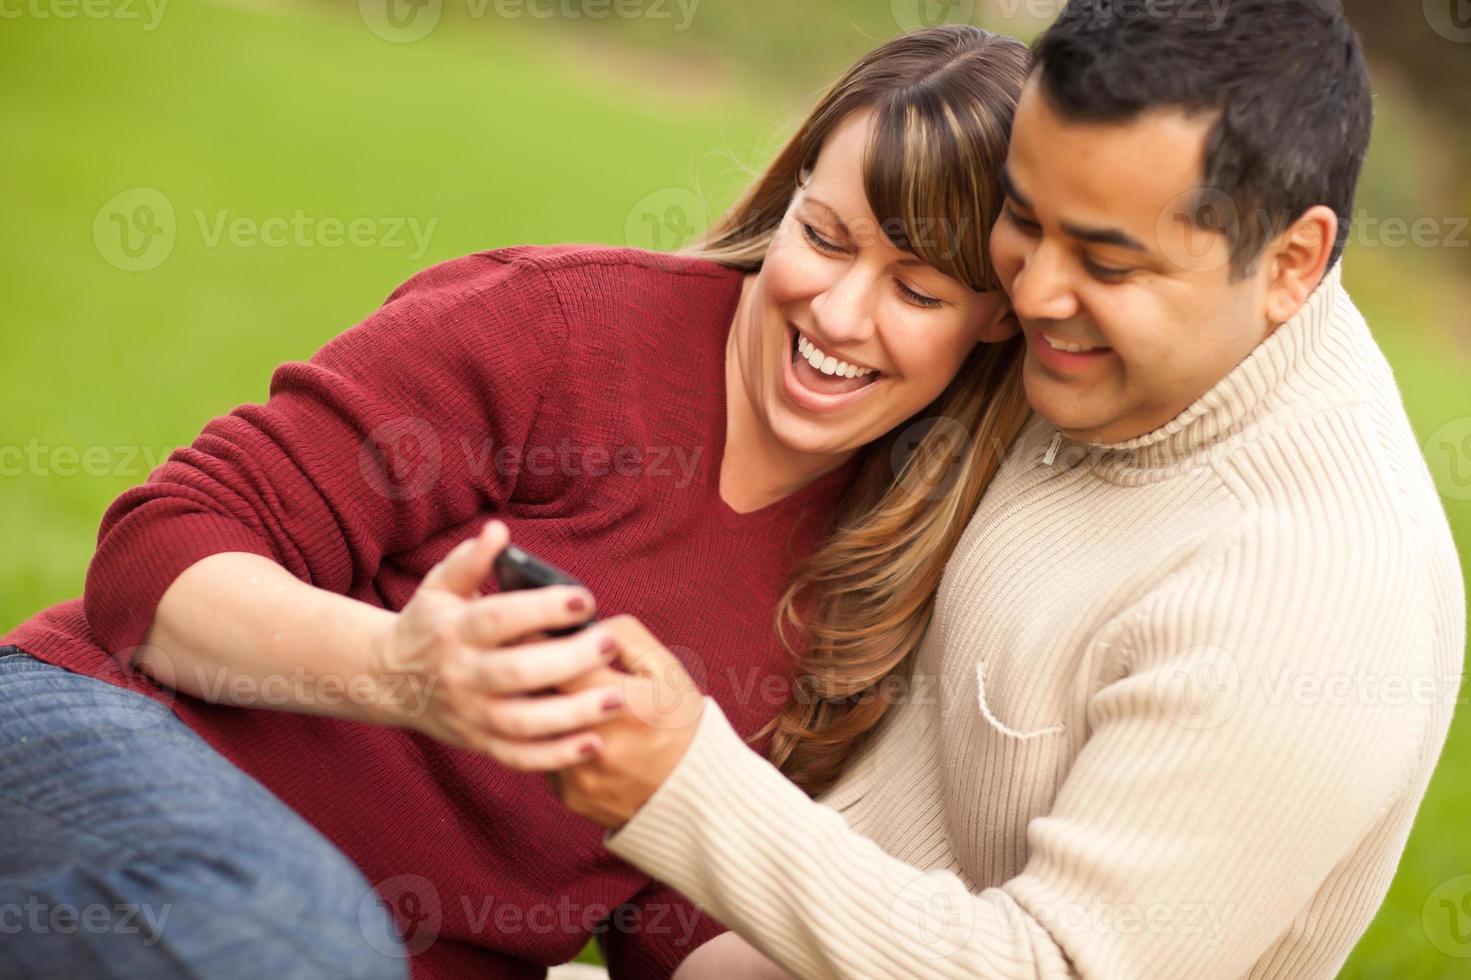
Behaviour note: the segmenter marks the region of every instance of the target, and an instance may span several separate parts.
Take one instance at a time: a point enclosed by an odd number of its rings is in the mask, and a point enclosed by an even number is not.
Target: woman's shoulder
[[[677,318],[687,316],[690,309],[709,311],[738,295],[744,272],[700,257],[597,244],[559,244],[551,245],[520,245],[480,251],[443,261],[418,272],[395,289],[387,301],[422,302],[437,308],[484,305],[493,293],[500,305],[535,307],[540,314],[564,319],[591,317],[606,325],[626,315],[645,322],[660,315]]]
[[[704,258],[686,254],[656,252],[630,247],[575,243],[571,244],[513,246],[476,253],[478,257],[497,262],[521,262],[533,265],[549,275],[574,278],[579,276],[593,278],[615,275],[631,280],[702,279],[726,284],[739,281],[742,275],[739,271]]]

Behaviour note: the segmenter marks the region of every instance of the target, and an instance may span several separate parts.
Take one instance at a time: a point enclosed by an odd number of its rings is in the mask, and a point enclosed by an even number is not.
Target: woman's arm
[[[527,637],[586,620],[593,610],[592,596],[583,588],[560,586],[477,597],[495,555],[509,542],[504,522],[491,521],[432,568],[401,613],[388,612],[302,583],[260,556],[233,553],[211,556],[191,567],[169,589],[150,635],[154,642],[139,648],[138,666],[165,685],[213,702],[309,713],[411,728],[448,743],[504,759],[514,749],[517,758],[539,757],[545,765],[570,764],[601,743],[601,736],[576,730],[609,718],[622,704],[620,685],[588,686],[573,694],[527,696],[607,664],[614,655],[612,634],[598,625],[567,638],[525,642]]]
[[[269,399],[211,420],[192,444],[177,451],[143,483],[122,493],[104,514],[82,601],[87,622],[98,643],[126,667],[139,666],[167,685],[207,700],[398,724],[499,757],[513,734],[525,739],[565,731],[573,718],[606,719],[605,691],[539,701],[512,698],[600,662],[599,630],[490,657],[484,651],[592,614],[591,596],[578,589],[582,610],[565,609],[572,593],[557,589],[477,598],[494,553],[508,538],[503,524],[483,518],[507,507],[516,485],[517,470],[488,460],[520,457],[531,441],[542,396],[555,389],[568,329],[554,286],[537,264],[501,253],[483,253],[439,264],[412,277],[366,320],[336,336],[306,362],[287,362],[272,373]],[[455,537],[466,539],[431,572],[399,614],[354,600],[389,556]],[[568,760],[597,738],[584,736],[531,747],[532,753]]]
[[[305,362],[287,362],[273,371],[265,404],[246,404],[211,420],[189,446],[178,449],[141,484],[125,491],[105,510],[86,578],[82,607],[97,643],[126,665],[149,633],[165,591],[190,567],[210,555],[241,551],[273,561],[300,582],[344,597],[375,578],[385,558],[456,532],[468,537],[487,514],[508,506],[518,473],[487,458],[520,457],[531,437],[543,391],[554,387],[568,327],[547,274],[530,263],[477,254],[435,266],[414,276],[365,320],[337,335]],[[206,603],[231,602],[228,592],[281,587],[280,576],[253,562],[260,579],[200,571],[208,594],[188,590]],[[347,611],[351,626],[372,615],[316,597],[306,607]],[[246,640],[270,637],[276,631],[262,628]],[[168,639],[168,625],[154,639]]]
[[[383,723],[391,722],[381,683],[371,677],[370,654],[390,628],[397,614],[302,582],[272,559],[243,551],[211,554],[185,569],[166,590],[149,631],[135,653],[132,664],[173,689],[211,702],[306,712]]]

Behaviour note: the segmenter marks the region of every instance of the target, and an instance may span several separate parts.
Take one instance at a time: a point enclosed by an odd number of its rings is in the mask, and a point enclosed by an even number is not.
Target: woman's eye
[[[805,237],[812,246],[820,251],[832,254],[842,254],[846,251],[840,246],[824,238],[809,224],[802,221],[801,225]]]
[[[1040,226],[1034,221],[1024,218],[1018,214],[1008,201],[1003,207],[1003,214],[1005,218],[1025,233],[1034,234],[1040,231]]]
[[[894,280],[902,297],[918,306],[925,308],[935,308],[942,305],[942,301],[938,299],[916,291],[900,280]]]

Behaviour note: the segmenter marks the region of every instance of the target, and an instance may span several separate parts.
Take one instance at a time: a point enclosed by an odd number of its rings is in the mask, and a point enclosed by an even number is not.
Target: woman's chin
[[[802,418],[783,411],[781,419],[773,419],[773,433],[779,443],[791,452],[804,455],[823,456],[845,453],[858,449],[882,433],[866,436],[861,432],[854,432],[852,426],[818,422]]]

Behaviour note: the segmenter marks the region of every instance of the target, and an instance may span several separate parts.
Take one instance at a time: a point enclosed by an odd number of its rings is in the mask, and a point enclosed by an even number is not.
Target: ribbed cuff
[[[700,873],[701,856],[708,840],[717,834],[716,824],[730,818],[732,799],[752,800],[762,798],[778,813],[782,807],[811,805],[807,796],[739,737],[713,697],[704,695],[704,709],[692,742],[672,772],[637,812],[618,829],[604,833],[603,844],[611,852],[682,892]]]

